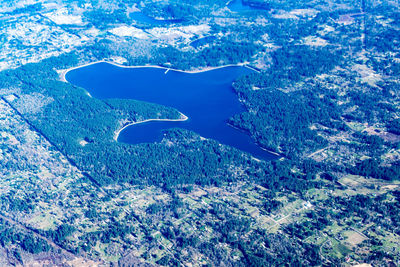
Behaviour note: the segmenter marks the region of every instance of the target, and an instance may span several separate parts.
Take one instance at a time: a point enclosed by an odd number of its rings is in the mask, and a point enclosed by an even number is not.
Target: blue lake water
[[[268,4],[264,4],[266,3],[256,5],[256,3],[253,3],[249,4],[248,2],[246,3],[245,4],[243,0],[231,0],[233,1],[229,2],[228,7],[231,11],[237,12],[241,12],[253,10],[267,10],[269,9]]]
[[[228,4],[228,8],[232,11],[237,12],[249,10],[250,10],[254,9],[248,5],[243,4],[242,0],[233,0]]]
[[[275,156],[260,148],[246,133],[232,127],[226,123],[231,116],[245,111],[232,87],[232,82],[241,75],[249,73],[249,69],[242,67],[229,67],[193,74],[174,71],[157,68],[123,68],[105,63],[98,63],[67,72],[66,79],[73,84],[84,88],[94,97],[102,99],[112,98],[133,99],[155,103],[175,108],[190,118],[182,122],[149,122],[130,126],[121,132],[118,141],[132,144],[156,142],[161,140],[163,130],[178,127],[194,131],[204,137],[214,139],[220,142],[250,153],[255,157],[262,159],[275,159]]]

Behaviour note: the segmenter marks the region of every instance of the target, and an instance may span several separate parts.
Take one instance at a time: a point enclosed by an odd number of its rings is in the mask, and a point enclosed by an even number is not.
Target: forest
[[[0,242],[15,259],[22,259],[25,253],[46,255],[58,247],[74,254],[106,259],[123,266],[129,252],[146,262],[174,266],[197,260],[197,254],[205,261],[238,266],[342,266],[349,260],[376,264],[399,262],[395,244],[399,242],[399,195],[400,166],[398,153],[400,129],[397,75],[400,69],[397,56],[399,16],[380,7],[380,2],[345,3],[341,2],[329,7],[304,1],[276,1],[242,0],[243,5],[254,7],[242,13],[229,11],[226,1],[172,0],[165,4],[133,1],[115,3],[110,9],[91,9],[83,12],[87,29],[94,27],[103,33],[92,43],[73,52],[0,72],[1,99],[21,120],[21,130],[28,128],[50,143],[50,155],[60,152],[68,165],[76,167],[79,171],[70,187],[59,186],[57,193],[43,190],[44,194],[11,191],[1,195]],[[209,139],[202,138],[197,133],[177,128],[164,131],[161,142],[133,145],[114,141],[114,133],[127,123],[152,118],[180,118],[177,109],[140,101],[123,99],[98,99],[87,94],[86,90],[61,81],[57,71],[97,60],[112,60],[117,57],[126,59],[125,65],[152,64],[186,70],[240,63],[254,67],[255,71],[236,80],[232,87],[246,110],[226,120],[228,124],[247,132],[258,145],[277,154],[277,158],[269,161],[258,160],[251,155]],[[156,40],[138,40],[130,36],[118,37],[108,33],[109,29],[125,25],[147,30],[152,26],[133,21],[128,14],[134,4],[143,14],[155,19],[179,19],[173,27],[207,23],[210,27],[207,37],[194,35],[184,42],[180,40],[174,45]],[[17,155],[13,161],[0,161],[0,167],[8,178],[27,169],[27,159],[17,149],[0,144],[2,155]],[[43,207],[41,200],[51,204],[44,212],[58,218],[51,225],[48,218],[37,216]],[[3,214],[12,219],[30,218],[17,226],[4,219]],[[358,237],[354,245],[346,234]],[[65,25],[59,27],[79,32]],[[4,140],[13,141],[5,134]]]
[[[36,114],[23,114],[35,129],[41,133],[65,155],[75,165],[85,172],[96,184],[123,183],[154,185],[160,186],[167,189],[181,184],[218,185],[238,179],[226,167],[232,164],[239,166],[246,166],[246,175],[239,179],[249,179],[263,184],[269,188],[277,190],[282,187],[292,190],[303,190],[312,186],[312,181],[305,180],[302,175],[294,174],[289,171],[290,163],[254,161],[247,155],[233,148],[222,148],[216,141],[210,140],[204,141],[195,133],[179,129],[173,129],[165,132],[164,140],[169,140],[177,146],[166,146],[162,143],[133,145],[118,143],[113,140],[113,134],[120,126],[118,121],[122,119],[145,119],[159,113],[166,117],[179,115],[175,110],[147,103],[127,100],[101,100],[89,97],[83,89],[58,81],[57,76],[53,69],[55,64],[72,64],[76,59],[72,56],[56,59],[51,59],[37,64],[27,65],[18,69],[1,73],[0,81],[3,87],[13,84],[20,84],[23,93],[37,92],[51,97],[54,101],[44,107],[44,111]],[[83,147],[77,141],[84,140],[88,141],[87,145]]]
[[[229,121],[234,125],[248,131],[260,145],[268,149],[282,154],[290,158],[298,157],[305,152],[314,150],[326,145],[326,141],[309,129],[309,125],[317,122],[326,126],[342,129],[346,126],[340,120],[340,110],[334,102],[335,95],[330,92],[326,91],[327,95],[323,98],[317,97],[323,89],[317,86],[314,90],[300,90],[289,92],[277,89],[288,87],[293,83],[303,78],[327,71],[339,63],[340,57],[327,57],[328,50],[312,50],[305,47],[297,46],[284,48],[273,53],[273,71],[251,74],[238,80],[234,84],[234,88],[249,110],[253,110],[257,112],[248,112],[236,115]],[[317,58],[326,60],[326,62],[317,59]]]

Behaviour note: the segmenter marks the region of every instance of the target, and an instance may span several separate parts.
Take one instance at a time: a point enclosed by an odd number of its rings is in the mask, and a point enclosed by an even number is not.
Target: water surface
[[[214,139],[220,142],[250,153],[257,158],[268,159],[276,158],[275,156],[263,150],[245,133],[228,125],[227,120],[234,115],[245,111],[231,85],[233,81],[241,75],[249,73],[249,69],[242,67],[229,67],[193,74],[157,68],[122,68],[106,63],[99,63],[69,71],[66,76],[67,80],[73,84],[85,88],[94,97],[102,99],[110,98],[133,99],[155,103],[175,108],[190,118],[183,122],[147,122],[128,127],[120,133],[118,141],[133,144],[160,141],[162,137],[162,131],[171,128],[178,127],[194,131],[204,137]]]
[[[250,10],[254,9],[248,5],[243,4],[242,0],[233,0],[229,2],[228,7],[231,11],[238,12]]]
[[[264,3],[258,3],[260,4],[252,3],[245,2],[242,0],[231,0],[227,5],[230,10],[234,12],[241,12],[253,10],[268,10],[269,8],[268,4]]]

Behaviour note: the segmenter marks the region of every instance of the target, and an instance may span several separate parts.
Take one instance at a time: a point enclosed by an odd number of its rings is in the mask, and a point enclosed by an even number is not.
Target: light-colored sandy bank
[[[226,65],[214,67],[207,67],[191,70],[186,70],[188,71],[165,67],[157,65],[149,65],[131,66],[127,66],[123,65],[110,61],[103,60],[99,60],[99,61],[92,62],[62,70],[58,70],[59,76],[60,76],[60,80],[64,82],[68,82],[66,79],[66,74],[71,71],[77,69],[89,66],[94,64],[101,63],[107,63],[118,67],[125,68],[157,68],[166,70],[165,74],[166,73],[171,70],[172,71],[180,72],[185,73],[192,74],[210,71],[227,67],[245,67],[251,70],[258,72],[259,71],[247,65],[247,63],[228,64]]]
[[[154,121],[172,121],[170,122],[177,121],[184,121],[188,120],[188,117],[182,113],[180,113],[181,117],[182,118],[176,119],[148,119],[140,121],[133,122],[129,122],[119,129],[114,133],[114,140],[117,141],[120,134],[123,130],[130,126],[138,124],[143,123]]]

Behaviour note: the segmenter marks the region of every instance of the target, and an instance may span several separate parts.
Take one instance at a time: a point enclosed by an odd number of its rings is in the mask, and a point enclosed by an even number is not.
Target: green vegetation
[[[57,24],[47,17],[46,5],[32,5],[3,13],[18,20],[37,17],[63,33],[63,42],[83,35],[91,40],[71,46],[73,53],[55,49],[47,52],[62,51],[61,55],[28,64],[21,57],[22,67],[0,71],[0,251],[8,260],[0,265],[30,264],[29,260],[51,259],[50,264],[77,265],[74,257],[89,266],[89,259],[100,265],[105,262],[125,266],[152,264],[180,266],[213,264],[241,266],[348,266],[365,263],[375,266],[400,264],[399,178],[400,172],[399,24],[398,4],[387,1],[322,1],[314,4],[309,1],[245,0],[241,3],[254,8],[241,12],[231,12],[224,1],[130,1],[92,1],[92,6],[78,3],[83,25]],[[160,143],[131,145],[114,142],[114,133],[128,122],[153,118],[176,119],[181,115],[176,109],[134,100],[111,99],[103,100],[90,97],[85,90],[61,81],[56,71],[101,59],[119,61],[131,65],[154,64],[186,70],[229,64],[245,63],[259,71],[238,79],[232,86],[247,110],[230,118],[228,123],[246,131],[262,147],[278,153],[282,158],[267,162],[182,129],[168,129]],[[136,8],[151,18],[183,19],[171,25],[151,25],[134,21],[128,14]],[[1,42],[8,42],[5,48],[21,49],[13,56],[34,53],[21,39],[0,34]],[[122,27],[143,31],[140,38],[131,34],[113,34],[111,30]],[[194,47],[189,43],[207,36],[200,46]],[[208,30],[199,33],[187,26],[200,26]],[[4,29],[13,28],[14,24],[1,23]],[[34,55],[44,55],[37,46]]]
[[[48,244],[46,240],[36,237],[29,233],[26,233],[23,229],[19,229],[13,225],[9,223],[2,218],[0,218],[0,244],[4,247],[6,247],[18,244],[20,245],[22,249],[28,252],[36,254],[41,252],[45,252],[50,250],[51,248]]]

